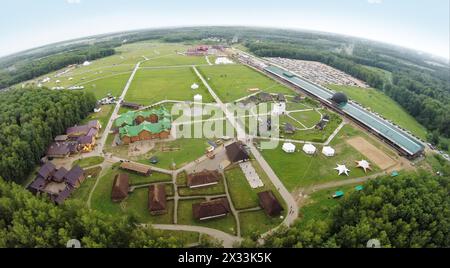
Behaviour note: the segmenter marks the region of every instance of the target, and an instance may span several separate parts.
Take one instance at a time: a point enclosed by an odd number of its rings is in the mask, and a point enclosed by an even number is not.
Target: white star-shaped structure
[[[367,170],[372,170],[371,166],[370,168],[370,164],[369,162],[365,160],[360,160],[362,161],[356,161],[357,165],[357,167],[359,167],[363,169],[366,174],[367,172]]]
[[[345,165],[341,165],[337,164],[337,167],[333,169],[338,170],[338,175],[340,175],[344,173],[345,175],[349,176],[348,172],[350,171]]]

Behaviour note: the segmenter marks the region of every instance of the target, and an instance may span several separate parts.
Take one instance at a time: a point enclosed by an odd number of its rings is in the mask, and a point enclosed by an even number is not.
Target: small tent
[[[282,150],[286,152],[287,153],[291,153],[295,152],[296,146],[294,144],[290,143],[284,143],[282,147]]]
[[[199,88],[199,85],[196,83],[195,83],[191,85],[191,89],[193,89],[194,90]]]
[[[324,146],[322,150],[322,152],[325,156],[330,157],[335,155],[335,151],[332,147],[328,146]]]
[[[311,155],[315,153],[316,151],[316,147],[314,145],[310,144],[305,144],[303,147],[303,151],[307,154]]]

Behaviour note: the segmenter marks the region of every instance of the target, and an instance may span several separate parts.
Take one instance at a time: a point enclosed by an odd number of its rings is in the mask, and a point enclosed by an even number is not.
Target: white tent
[[[195,83],[191,85],[191,89],[193,89],[194,90],[199,88],[199,85],[196,83]]]
[[[290,143],[284,143],[282,147],[282,150],[286,152],[287,153],[291,153],[295,152],[296,146],[294,144]]]
[[[85,61],[83,64],[83,66],[89,66],[91,63],[89,61]]]
[[[335,151],[332,147],[328,146],[324,146],[322,150],[322,153],[326,156],[330,157],[335,155]]]
[[[351,171],[344,165],[340,165],[338,163],[336,168],[333,168],[338,171],[338,176],[342,174],[344,174],[348,176],[350,175],[347,173]]]
[[[316,151],[316,147],[314,145],[310,144],[306,144],[303,146],[303,150],[306,154],[310,154],[311,155],[315,153]]]
[[[367,170],[372,170],[371,166],[370,168],[370,164],[369,162],[365,160],[360,160],[362,161],[356,161],[357,165],[357,167],[359,167],[363,169],[366,174],[367,172]]]

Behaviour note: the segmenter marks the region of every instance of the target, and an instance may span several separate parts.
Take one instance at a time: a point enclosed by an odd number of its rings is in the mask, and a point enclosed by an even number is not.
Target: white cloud
[[[370,4],[382,4],[383,2],[383,0],[368,0],[366,1]]]
[[[69,4],[80,4],[81,2],[81,0],[67,0],[65,1]]]

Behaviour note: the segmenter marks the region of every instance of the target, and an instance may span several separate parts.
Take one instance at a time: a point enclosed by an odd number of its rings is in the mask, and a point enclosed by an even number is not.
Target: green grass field
[[[73,166],[78,165],[82,168],[90,167],[93,166],[98,165],[104,162],[104,157],[98,156],[93,156],[95,157],[91,157],[83,158],[78,160],[73,163]]]
[[[167,66],[188,65],[203,65],[207,64],[207,62],[204,56],[188,56],[176,54],[171,54],[153,58],[148,61],[144,62],[141,66],[142,67],[154,67]]]
[[[330,114],[330,120],[324,130],[312,129],[305,130],[301,130],[303,126],[294,120],[293,120],[285,115],[280,116],[280,137],[288,139],[301,140],[315,142],[325,142],[329,137],[336,129],[340,124],[342,122],[342,118],[335,114],[329,111],[321,110],[322,114]],[[285,123],[289,123],[296,127],[301,129],[294,132],[296,133],[290,134],[284,133],[283,127]],[[315,115],[308,120],[311,125],[313,121],[315,116]],[[298,116],[299,114],[294,113],[293,116]]]
[[[295,94],[292,90],[266,76],[243,65],[232,64],[234,65],[226,65],[204,66],[198,68],[199,70],[212,88],[223,102],[231,102],[235,100],[246,96],[252,93],[248,91],[248,89],[257,88],[269,93],[274,93]]]
[[[153,216],[149,214],[147,206],[148,202],[148,188],[140,188],[129,194],[128,198],[118,204],[111,201],[111,191],[115,175],[119,173],[127,173],[131,181],[142,176],[119,169],[117,164],[112,167],[112,168],[106,171],[105,175],[100,178],[97,186],[92,196],[91,207],[109,214],[118,216],[123,215],[134,215],[140,222],[147,223],[172,223],[173,219],[173,202],[167,202],[168,208],[168,213],[160,216]]]
[[[90,115],[80,122],[80,126],[81,124],[85,124],[92,120],[99,120],[100,124],[101,124],[102,128],[99,133],[103,133],[103,131],[107,124],[111,116],[114,109],[114,106],[112,105],[104,105],[102,106],[101,107],[101,111],[97,113],[91,113]]]
[[[300,224],[303,225],[312,220],[327,220],[331,218],[334,209],[339,203],[353,192],[355,191],[355,185],[348,185],[339,187],[318,191],[311,194],[307,203],[299,209],[299,218],[301,219]],[[333,199],[332,196],[336,191],[344,191],[344,197],[337,199]]]
[[[89,194],[97,179],[102,169],[101,167],[93,167],[95,168],[85,169],[85,172],[86,178],[79,188],[74,191],[70,199],[77,199],[83,201],[81,202],[86,202],[88,198]]]
[[[130,178],[130,185],[136,185],[152,183],[159,182],[170,182],[172,179],[171,175],[157,172],[153,172],[148,176],[142,176],[136,175]]]
[[[155,148],[145,155],[138,158],[137,161],[146,164],[151,165],[162,168],[168,169],[172,169],[172,163],[175,163],[176,168],[179,168],[197,159],[203,155],[205,151],[208,146],[205,139],[178,139],[174,141],[166,142],[164,144],[158,143]],[[156,156],[159,158],[159,162],[156,164],[151,164],[149,160],[152,156]]]
[[[262,154],[282,181],[289,191],[293,191],[298,187],[305,187],[322,183],[366,176],[362,169],[356,168],[355,161],[367,158],[345,142],[346,139],[357,134],[359,132],[352,132],[352,127],[346,125],[331,143],[331,145],[336,151],[335,157],[326,157],[321,152],[323,146],[316,146],[317,150],[317,154],[313,156],[306,155],[302,150],[302,145],[297,145],[296,150],[301,150],[292,154],[287,154],[281,149],[282,143],[279,144],[278,148],[271,150],[263,150]],[[336,164],[345,164],[351,170],[348,176],[338,176],[336,169],[335,171]],[[367,173],[367,175],[377,173],[380,169],[372,163],[372,171]],[[345,138],[339,138],[345,136]]]
[[[212,98],[198,78],[195,74],[192,68],[187,67],[185,68],[155,69],[141,69],[137,72],[129,90],[125,98],[126,101],[135,102],[145,105],[148,105],[163,100],[179,100],[184,101],[189,100],[193,100],[194,95],[199,94],[203,95],[203,102],[212,102]],[[192,90],[191,85],[196,82],[200,87],[196,90]]]
[[[317,111],[304,111],[300,112],[295,112],[288,114],[292,117],[299,121],[303,124],[308,128],[313,127],[320,121],[321,117],[320,113]]]
[[[424,140],[426,139],[426,129],[421,125],[411,116],[396,102],[380,91],[375,89],[368,89],[356,87],[329,85],[328,87],[336,91],[340,91],[346,93],[350,99],[352,99],[375,112],[376,112],[414,134]]]
[[[239,213],[240,224],[241,232],[241,236],[245,237],[250,236],[254,234],[262,234],[272,229],[281,224],[282,220],[280,217],[271,217],[267,216],[263,210],[256,211],[241,213]]]
[[[203,199],[196,199],[192,200],[185,200],[179,201],[178,210],[178,224],[195,225],[207,227],[220,230],[232,234],[236,234],[236,225],[234,217],[230,214],[225,217],[213,219],[202,221],[198,221],[193,217],[192,210],[192,204],[204,201]]]
[[[239,210],[249,208],[253,208],[259,206],[257,194],[259,192],[270,190],[274,193],[278,200],[286,210],[286,205],[275,187],[272,183],[267,175],[257,161],[251,159],[251,163],[264,185],[265,186],[254,189],[250,186],[244,174],[239,166],[230,167],[225,171],[225,175],[227,179],[228,187],[232,201],[236,209]]]
[[[194,196],[201,195],[199,196],[206,195],[214,195],[225,194],[225,190],[223,180],[221,179],[218,184],[212,186],[197,188],[192,189],[188,187],[179,187],[178,190],[180,196]]]

